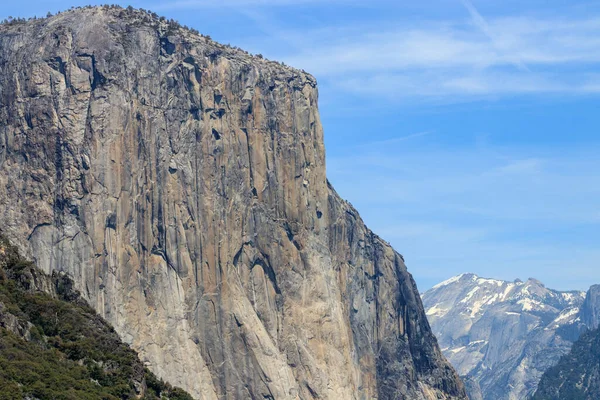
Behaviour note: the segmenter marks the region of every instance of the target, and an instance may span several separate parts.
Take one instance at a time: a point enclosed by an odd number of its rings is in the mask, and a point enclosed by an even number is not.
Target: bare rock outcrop
[[[47,19],[0,25],[0,214],[7,234],[47,272],[64,271],[73,277],[78,290],[140,355],[154,373],[201,399],[465,399],[464,387],[443,357],[428,324],[417,290],[401,256],[366,227],[355,210],[338,196],[326,179],[323,133],[318,114],[316,80],[310,75],[220,44],[142,11],[101,7],[72,10]]]

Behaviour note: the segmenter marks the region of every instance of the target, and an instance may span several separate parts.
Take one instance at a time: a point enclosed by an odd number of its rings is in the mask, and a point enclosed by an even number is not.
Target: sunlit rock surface
[[[0,214],[7,234],[47,272],[62,270],[73,276],[78,290],[138,353],[152,371],[200,399],[314,399],[465,399],[464,389],[451,366],[444,359],[429,326],[417,290],[401,256],[366,227],[357,212],[337,195],[326,179],[322,128],[318,117],[316,80],[307,74],[219,44],[144,12],[102,8],[68,11],[52,18],[0,26]]]

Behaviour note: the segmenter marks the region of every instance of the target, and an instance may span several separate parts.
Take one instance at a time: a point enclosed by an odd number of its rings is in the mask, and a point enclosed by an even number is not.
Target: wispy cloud
[[[370,142],[368,145],[370,147],[376,147],[397,144],[409,140],[425,136],[430,135],[434,133],[434,131],[430,130],[428,131],[424,131],[411,134],[403,136],[390,139],[383,140]]]
[[[516,175],[518,176],[535,174],[536,173],[542,173],[543,171],[544,160],[537,158],[529,158],[527,159],[521,159],[509,162],[505,165],[496,168],[491,171],[491,175]]]
[[[461,0],[461,2],[469,12],[474,23],[489,39],[493,47],[501,54],[503,50],[499,40],[498,41],[496,37],[496,33],[492,30],[487,22],[483,16],[478,11],[470,0]],[[522,60],[516,59],[514,62],[515,66],[525,71],[529,71],[529,68],[524,64]]]
[[[140,0],[148,7],[161,11],[183,12],[196,9],[224,9],[251,22],[253,29],[233,43],[315,74],[319,81],[346,92],[361,95],[378,95],[387,100],[424,99],[440,99],[454,101],[485,96],[502,96],[548,94],[594,95],[600,93],[600,80],[595,73],[600,65],[600,15],[591,13],[574,16],[547,13],[493,14],[483,15],[471,0],[440,1],[440,6],[450,12],[441,13],[435,18],[404,18],[394,13],[396,1],[379,0],[368,3],[375,10],[389,10],[401,19],[365,11],[365,18],[353,18],[350,23],[341,18],[318,19],[319,9],[339,7],[341,12],[357,15],[368,9],[366,2],[358,0],[180,0],[156,2]],[[306,11],[313,21],[308,23],[303,14],[301,23],[290,24],[289,12]]]
[[[595,94],[599,92],[600,81],[595,74],[600,62],[600,18],[568,20],[559,17],[547,19],[528,17],[484,19],[469,2],[465,2],[474,24],[467,21],[420,22],[419,26],[389,27],[385,29],[385,25],[360,27],[355,30],[336,27],[301,33],[303,48],[297,48],[291,53],[278,48],[273,51],[274,56],[282,58],[289,64],[309,71],[322,80],[333,82],[343,89],[354,92],[371,93],[376,92],[388,97],[437,97],[462,95],[466,96],[496,94],[504,95],[550,93]],[[288,32],[288,36],[293,36],[295,32]]]
[[[482,149],[446,150],[424,145],[409,147],[391,142],[372,142],[362,155],[351,154],[328,159],[328,170],[337,188],[345,197],[370,204],[367,208],[395,207],[404,208],[414,213],[425,208],[431,208],[424,214],[439,215],[448,212],[465,217],[476,216],[501,221],[553,221],[557,223],[597,223],[597,215],[600,209],[595,199],[600,198],[600,159],[589,156],[598,149],[577,147],[554,149],[546,153],[544,149],[525,148],[507,149],[491,147]],[[372,196],[377,191],[378,196]]]

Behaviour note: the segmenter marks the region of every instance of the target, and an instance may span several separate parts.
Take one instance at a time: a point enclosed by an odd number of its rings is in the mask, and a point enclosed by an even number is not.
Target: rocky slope
[[[561,358],[558,364],[544,373],[537,390],[531,400],[596,400],[600,398],[600,330],[585,332],[575,343],[570,352]]]
[[[74,10],[46,19],[0,26],[0,218],[7,223],[6,233],[48,273],[59,269],[70,274],[85,298],[141,356],[154,373],[201,399],[271,398],[276,399],[465,399],[464,387],[441,353],[427,321],[415,284],[400,255],[366,227],[355,210],[338,196],[326,179],[323,133],[318,114],[316,81],[310,75],[219,44],[146,12],[105,7]]]
[[[113,329],[93,311],[73,288],[73,282],[63,273],[44,274],[31,263],[21,257],[17,250],[4,237],[0,236],[0,398],[8,400],[36,399],[43,400],[68,399],[96,399],[115,400],[120,399],[169,400],[191,400],[190,396],[179,389],[174,389],[161,382],[144,367],[133,350],[123,343]]]
[[[597,326],[598,306],[598,287],[592,287],[588,293],[582,292],[561,292],[549,289],[536,280],[510,282],[481,278],[473,274],[465,274],[450,279],[433,287],[422,296],[427,315],[444,353],[460,374],[466,377],[468,391],[472,398],[481,397],[486,400],[517,399],[527,399],[533,394],[543,373],[558,361],[561,356],[567,353],[582,331]]]

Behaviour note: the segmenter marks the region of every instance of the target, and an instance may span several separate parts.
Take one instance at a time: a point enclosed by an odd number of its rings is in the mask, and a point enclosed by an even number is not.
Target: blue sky
[[[462,271],[506,280],[534,277],[557,289],[584,289],[600,280],[600,7],[599,1],[519,0],[354,1],[350,0],[142,0],[116,3],[149,9],[195,28],[221,42],[229,43],[311,72],[319,81],[321,114],[326,136],[328,176],[339,192],[357,208],[370,227],[402,253],[421,290]],[[0,17],[42,15],[89,2],[56,0],[26,0],[2,5]]]

